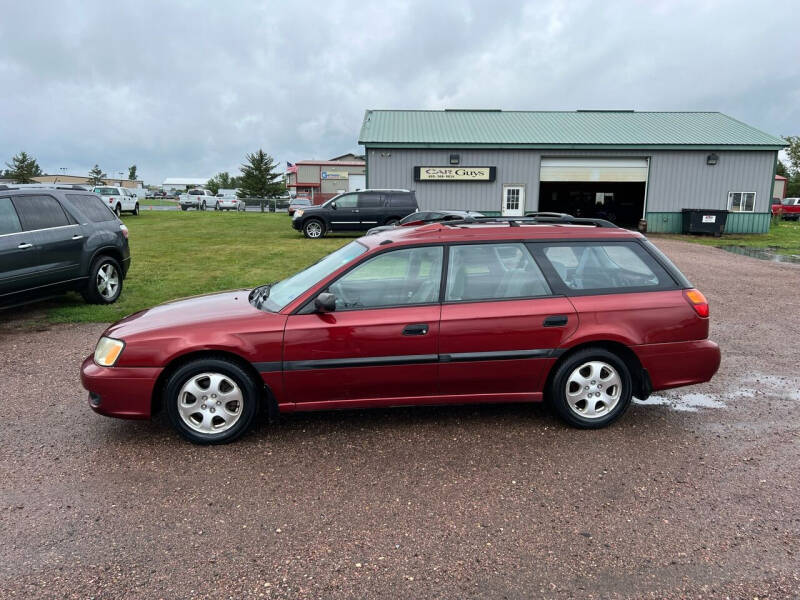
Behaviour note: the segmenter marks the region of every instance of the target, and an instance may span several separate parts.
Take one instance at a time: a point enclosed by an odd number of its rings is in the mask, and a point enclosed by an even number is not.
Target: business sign
[[[349,175],[348,171],[327,170],[329,171],[321,171],[321,178],[324,180],[347,180]]]
[[[702,215],[702,223],[715,223],[716,221],[716,215]]]
[[[414,181],[455,181],[478,182],[491,182],[495,180],[496,174],[496,167],[460,167],[444,166],[440,167],[432,166],[416,166],[414,169]]]

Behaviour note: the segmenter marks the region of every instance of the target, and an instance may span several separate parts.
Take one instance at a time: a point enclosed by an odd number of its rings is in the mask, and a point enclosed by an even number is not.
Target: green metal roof
[[[756,149],[778,149],[787,146],[785,141],[718,112],[664,112],[596,111],[560,112],[542,111],[456,110],[433,111],[414,110],[366,110],[359,138],[359,144],[388,147],[449,147],[466,145],[488,147],[583,148],[631,147],[640,148],[679,148],[689,146],[703,148]]]

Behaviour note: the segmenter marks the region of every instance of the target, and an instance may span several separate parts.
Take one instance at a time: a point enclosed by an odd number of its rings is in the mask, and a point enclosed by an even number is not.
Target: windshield
[[[342,266],[348,263],[365,252],[367,248],[358,242],[354,241],[321,259],[316,263],[288,278],[272,285],[269,290],[269,295],[263,305],[269,311],[278,312],[293,300]]]
[[[115,188],[111,187],[96,187],[93,192],[102,195],[119,195],[119,191]]]

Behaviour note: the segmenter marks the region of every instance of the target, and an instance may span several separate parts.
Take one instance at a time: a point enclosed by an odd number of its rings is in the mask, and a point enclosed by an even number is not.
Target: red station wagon
[[[644,399],[653,391],[709,381],[720,366],[720,348],[709,340],[709,308],[706,300],[662,253],[643,236],[600,220],[542,216],[510,219],[474,218],[398,229],[355,240],[293,276],[270,285],[171,302],[129,316],[108,328],[82,367],[82,381],[95,412],[116,417],[146,419],[163,408],[180,434],[197,443],[229,442],[245,432],[262,406],[272,415],[296,411],[457,403],[536,402],[547,398],[564,421],[581,428],[599,428],[617,420],[630,405],[632,396]]]

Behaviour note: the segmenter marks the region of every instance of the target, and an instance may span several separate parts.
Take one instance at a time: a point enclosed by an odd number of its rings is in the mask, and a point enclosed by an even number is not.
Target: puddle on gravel
[[[778,254],[771,248],[757,248],[745,246],[728,245],[726,246],[719,246],[719,248],[729,252],[768,261],[785,263],[800,264],[800,255],[792,255]]]
[[[668,391],[652,395],[645,401],[634,399],[635,403],[640,405],[665,406],[677,411],[688,412],[696,412],[701,409],[714,409],[725,408],[728,402],[743,399],[755,398],[757,390],[769,395],[779,395],[791,400],[800,401],[800,381],[785,377],[769,375],[756,374],[739,381],[737,385],[725,392],[717,394],[703,393],[680,393],[676,391]]]

